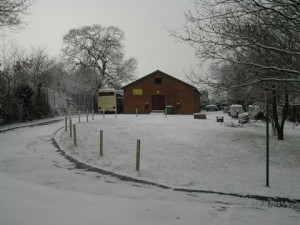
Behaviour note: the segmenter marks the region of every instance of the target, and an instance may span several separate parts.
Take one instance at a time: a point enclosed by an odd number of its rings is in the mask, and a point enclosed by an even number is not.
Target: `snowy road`
[[[0,225],[19,224],[29,225],[42,224],[140,224],[267,224],[299,224],[300,216],[299,211],[287,208],[281,208],[262,206],[261,202],[256,200],[208,194],[176,192],[151,186],[121,181],[116,178],[92,172],[76,169],[74,164],[70,162],[57,152],[52,142],[52,135],[63,126],[63,121],[42,126],[26,127],[8,131],[0,134]]]

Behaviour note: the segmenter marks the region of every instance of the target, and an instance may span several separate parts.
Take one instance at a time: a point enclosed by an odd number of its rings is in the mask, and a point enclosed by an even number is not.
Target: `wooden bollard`
[[[92,110],[92,120],[94,120],[94,110]]]
[[[136,170],[139,171],[140,169],[140,143],[141,143],[139,139],[137,141],[136,157]]]
[[[67,115],[65,115],[65,132],[67,132]]]
[[[88,110],[87,112],[86,116],[87,114],[86,120],[87,118],[87,123],[88,121]]]
[[[54,95],[53,94],[54,99],[54,107],[55,105],[55,92],[53,93]]]
[[[100,130],[100,156],[103,156],[103,130]]]
[[[76,133],[76,126],[77,125],[73,124],[73,135],[74,141],[74,145],[77,146]]]
[[[71,130],[72,128],[71,126],[70,128],[71,124],[71,117],[69,113],[69,127]]]
[[[71,139],[72,137],[72,119],[70,117],[69,121],[70,135]]]

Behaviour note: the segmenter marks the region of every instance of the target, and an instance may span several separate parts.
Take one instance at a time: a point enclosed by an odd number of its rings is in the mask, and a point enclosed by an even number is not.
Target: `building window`
[[[162,84],[162,78],[155,78],[155,84]]]

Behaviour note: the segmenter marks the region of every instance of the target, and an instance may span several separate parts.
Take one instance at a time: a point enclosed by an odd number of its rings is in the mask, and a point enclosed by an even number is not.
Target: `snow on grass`
[[[216,123],[216,115],[223,115],[223,112],[209,112],[206,120],[195,119],[190,115],[170,115],[166,118],[163,114],[138,115],[119,115],[117,119],[112,115],[106,115],[105,119],[99,116],[93,121],[77,123],[77,147],[73,146],[73,141],[69,136],[69,132],[62,130],[58,132],[56,138],[64,151],[73,157],[90,165],[120,174],[175,187],[237,193],[287,197],[300,199],[300,126],[293,130],[291,124],[287,123],[285,130],[285,141],[277,141],[275,136],[270,136],[270,187],[265,187],[266,168],[265,139],[265,124],[258,122],[239,126],[236,121],[225,115],[225,123]],[[141,139],[141,168],[139,172],[135,170],[136,139]],[[104,157],[99,156],[99,136],[100,130],[104,130]]]

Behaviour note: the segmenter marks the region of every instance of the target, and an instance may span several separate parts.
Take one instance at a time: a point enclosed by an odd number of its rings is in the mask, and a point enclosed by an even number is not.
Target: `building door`
[[[152,98],[152,110],[164,110],[165,108],[165,96],[163,95],[153,95]]]

